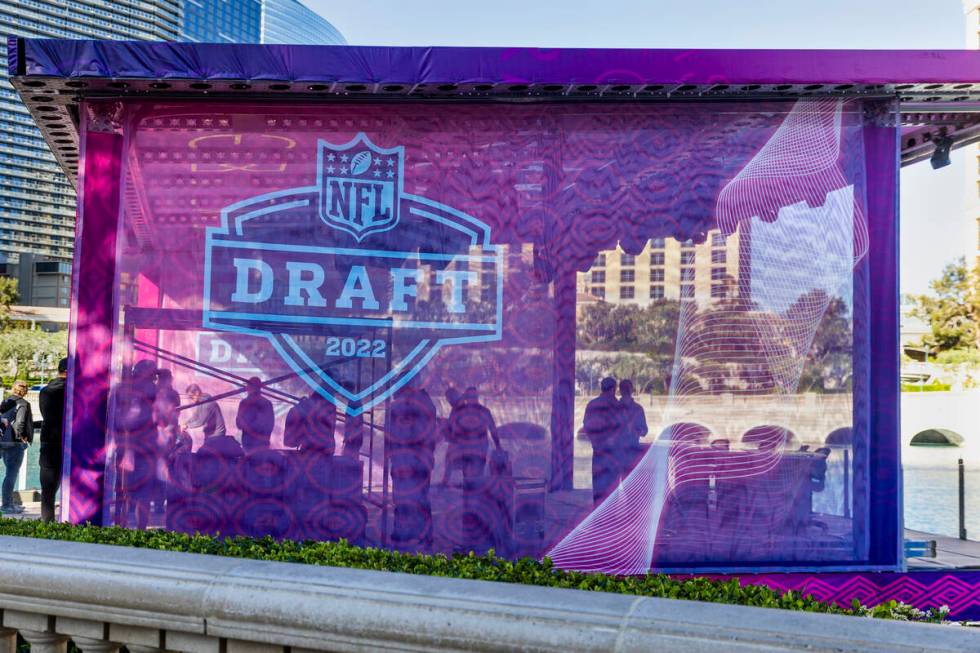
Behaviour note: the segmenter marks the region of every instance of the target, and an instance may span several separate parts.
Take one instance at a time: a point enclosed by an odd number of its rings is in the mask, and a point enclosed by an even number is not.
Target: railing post
[[[959,521],[959,540],[967,540],[967,534],[965,520],[965,471],[963,459],[958,459],[958,499]]]
[[[79,649],[84,653],[118,653],[121,648],[120,644],[106,640],[75,636],[71,639]]]
[[[20,630],[22,636],[31,646],[31,653],[67,653],[67,647],[68,637],[58,633],[27,630]]]

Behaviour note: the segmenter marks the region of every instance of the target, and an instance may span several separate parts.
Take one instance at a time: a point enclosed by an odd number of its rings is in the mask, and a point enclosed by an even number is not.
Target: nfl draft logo
[[[362,133],[346,144],[318,141],[315,184],[261,194],[228,206],[221,210],[221,225],[206,230],[202,327],[208,330],[239,333],[268,340],[293,374],[314,390],[353,416],[385,400],[418,375],[441,348],[452,345],[494,341],[501,338],[503,272],[501,248],[491,243],[489,226],[479,219],[428,198],[403,192],[404,147],[381,148]]]
[[[393,228],[398,222],[399,199],[401,194],[403,147],[384,149],[375,147],[363,134],[346,145],[336,146],[321,140],[318,146],[318,185],[321,189],[320,216],[328,225],[351,234],[359,242],[368,235]]]

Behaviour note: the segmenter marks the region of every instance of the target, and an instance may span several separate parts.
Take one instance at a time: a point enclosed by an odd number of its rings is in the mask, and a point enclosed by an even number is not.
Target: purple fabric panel
[[[921,571],[905,573],[785,573],[750,575],[739,575],[742,585],[755,584],[765,585],[777,591],[793,590],[812,595],[816,599],[849,606],[855,598],[864,605],[870,606],[892,600],[901,601],[920,609],[937,608],[945,605],[950,607],[950,619],[975,621],[980,618],[980,571]]]
[[[26,74],[57,77],[237,79],[393,83],[477,83],[512,82],[586,84],[634,83],[666,84],[809,83],[849,83],[954,82],[977,81],[980,64],[980,51],[798,50],[682,50],[570,49],[261,45],[50,40],[23,40]],[[18,49],[9,47],[12,58]]]
[[[116,233],[119,209],[119,179],[122,139],[121,135],[88,131],[84,139],[83,178],[73,271],[75,278],[72,311],[72,323],[68,394],[70,398],[70,430],[65,439],[65,464],[70,465],[69,518],[73,523],[102,523],[103,480],[105,473],[106,423],[111,361],[112,305],[114,282]]]
[[[903,564],[901,545],[902,523],[902,491],[900,428],[900,374],[898,244],[899,207],[898,202],[899,135],[894,127],[869,125],[865,129],[865,152],[867,175],[867,202],[870,249],[868,263],[869,270],[870,330],[870,442],[872,454],[869,458],[870,490],[869,502],[871,523],[869,547],[873,562],[884,565]]]

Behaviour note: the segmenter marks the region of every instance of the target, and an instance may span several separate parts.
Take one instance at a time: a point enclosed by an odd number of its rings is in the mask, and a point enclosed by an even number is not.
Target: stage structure
[[[942,138],[959,144],[975,137],[980,53],[561,50],[203,45],[12,39],[10,75],[79,191],[79,215],[74,268],[63,518],[77,522],[350,542],[424,552],[485,551],[553,559],[559,567],[627,574],[670,571],[902,570],[898,401],[897,178],[901,159],[917,160]]]

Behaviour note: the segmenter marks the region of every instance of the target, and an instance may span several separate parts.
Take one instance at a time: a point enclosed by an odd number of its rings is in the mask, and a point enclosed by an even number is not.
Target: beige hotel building
[[[695,299],[699,304],[730,296],[736,287],[739,277],[739,239],[737,234],[726,237],[717,230],[709,232],[704,243],[682,242],[672,238],[656,238],[649,240],[643,250],[637,255],[626,254],[621,248],[601,252],[589,271],[578,274],[578,292],[581,300],[589,296],[596,300],[619,304],[647,304],[654,300]]]

